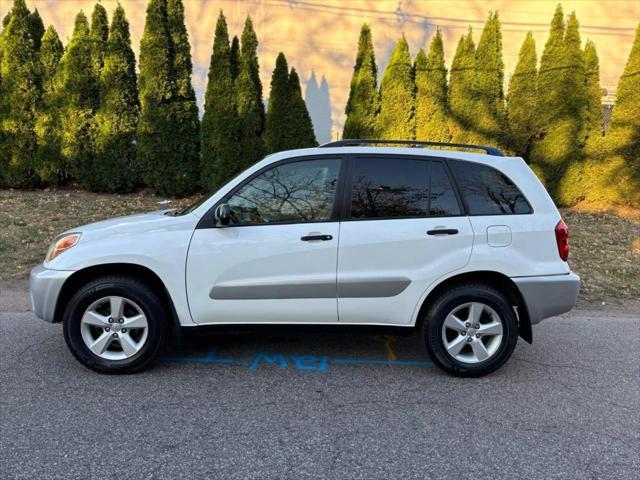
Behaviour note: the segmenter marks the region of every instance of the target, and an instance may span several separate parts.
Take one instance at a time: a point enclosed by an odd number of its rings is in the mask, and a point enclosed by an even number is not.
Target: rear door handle
[[[323,241],[328,241],[333,239],[332,235],[320,234],[322,235],[310,235],[304,236],[299,240],[306,241],[318,241],[316,240]]]
[[[457,229],[433,229],[435,230],[430,230],[426,232],[429,235],[454,235],[459,233]]]

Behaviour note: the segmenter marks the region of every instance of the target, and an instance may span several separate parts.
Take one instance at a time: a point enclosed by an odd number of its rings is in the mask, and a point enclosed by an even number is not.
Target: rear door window
[[[460,215],[460,209],[444,166],[441,162],[422,159],[395,157],[382,158],[378,157],[355,157],[351,201],[351,219],[414,218],[433,216]]]
[[[532,208],[522,193],[508,177],[492,167],[476,163],[458,160],[449,160],[449,164],[452,170],[460,192],[467,206],[469,215],[488,215],[527,214],[532,213]]]

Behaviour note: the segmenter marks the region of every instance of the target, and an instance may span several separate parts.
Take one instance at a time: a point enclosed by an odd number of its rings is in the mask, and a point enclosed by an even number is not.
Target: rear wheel
[[[103,373],[132,373],[146,368],[155,360],[165,337],[166,327],[165,314],[162,301],[149,286],[133,278],[116,276],[111,276],[93,280],[78,291],[69,302],[64,315],[64,336],[67,344],[75,358],[88,368]]]
[[[434,301],[422,325],[422,332],[426,347],[434,362],[448,373],[459,376],[474,377],[482,376],[497,370],[509,359],[517,343],[518,333],[517,318],[513,308],[502,293],[488,286],[480,284],[469,284],[456,287],[444,293]]]

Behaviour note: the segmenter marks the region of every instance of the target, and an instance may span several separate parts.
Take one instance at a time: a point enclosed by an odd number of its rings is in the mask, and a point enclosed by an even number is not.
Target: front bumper
[[[528,311],[531,324],[536,324],[546,318],[562,314],[568,312],[575,306],[579,292],[580,280],[577,274],[569,273],[569,274],[512,278],[519,290],[523,298]]]
[[[58,297],[64,283],[74,272],[72,271],[63,271],[47,269],[40,265],[32,270],[30,274],[30,293],[32,308],[35,315],[39,318],[48,322],[53,322],[55,318],[55,311]]]

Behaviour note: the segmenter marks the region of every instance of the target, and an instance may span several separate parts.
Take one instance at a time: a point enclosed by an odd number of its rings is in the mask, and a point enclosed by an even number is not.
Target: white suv
[[[521,158],[507,158],[494,148],[480,147],[486,154],[464,151],[365,146],[369,144],[398,143],[411,146],[440,145],[426,142],[386,142],[376,141],[339,141],[316,148],[281,152],[267,157],[212,194],[183,211],[163,211],[108,220],[73,229],[56,238],[43,264],[32,270],[30,284],[34,314],[49,322],[63,322],[65,339],[74,356],[84,365],[101,373],[137,372],[153,363],[164,341],[176,333],[208,326],[302,325],[388,327],[419,332],[433,361],[449,373],[462,376],[481,376],[503,366],[514,350],[518,336],[531,343],[532,326],[543,319],[569,311],[576,302],[580,279],[569,270],[567,228],[543,186]]]

